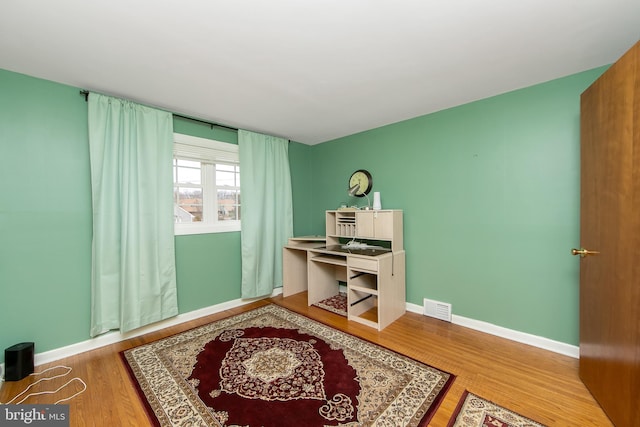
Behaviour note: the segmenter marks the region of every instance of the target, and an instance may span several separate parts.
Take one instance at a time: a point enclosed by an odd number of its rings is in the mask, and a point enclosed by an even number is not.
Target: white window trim
[[[195,223],[174,223],[174,235],[185,235],[202,234],[213,233],[234,232],[241,231],[241,221],[225,221],[217,224],[203,223],[205,224]]]
[[[215,152],[216,159],[223,163],[227,161],[234,163],[238,161],[238,146],[234,144],[182,134],[174,133],[174,156],[178,156],[181,158],[190,159],[199,161],[210,160],[211,152]],[[241,220],[233,221],[217,221],[214,223],[174,223],[174,235],[186,235],[229,232],[234,232],[241,231]],[[210,213],[218,210],[213,206],[209,206]],[[215,197],[212,202],[215,206]]]

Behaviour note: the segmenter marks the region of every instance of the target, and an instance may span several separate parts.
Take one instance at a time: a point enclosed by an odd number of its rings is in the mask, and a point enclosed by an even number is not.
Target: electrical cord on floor
[[[73,378],[57,389],[52,391],[45,391],[33,393],[29,393],[28,395],[18,402],[14,403],[13,402],[37,384],[44,381],[48,381],[68,375],[72,370],[72,368],[65,366],[59,365],[44,370],[43,372],[29,374],[33,376],[41,375],[48,371],[58,368],[63,368],[68,370],[64,374],[56,375],[49,377],[42,378],[31,384],[24,390],[8,402],[4,403],[0,402],[0,404],[8,405],[9,404],[20,404],[30,397],[33,396],[45,394],[54,394],[58,392],[68,385],[75,381],[79,381],[83,384],[83,389],[71,396],[54,402],[56,404],[72,399],[82,393],[87,389],[87,385],[81,378],[77,377]]]

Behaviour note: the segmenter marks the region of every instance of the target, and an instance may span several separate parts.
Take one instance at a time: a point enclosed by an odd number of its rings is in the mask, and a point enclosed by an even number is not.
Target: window
[[[180,134],[174,134],[173,178],[174,182],[174,218],[176,235],[234,231],[240,231],[241,206],[240,199],[240,169],[237,145]]]

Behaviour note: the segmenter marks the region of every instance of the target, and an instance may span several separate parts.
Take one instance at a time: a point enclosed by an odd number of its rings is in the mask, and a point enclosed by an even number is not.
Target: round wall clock
[[[351,195],[358,197],[363,197],[371,192],[372,186],[372,178],[370,173],[367,170],[361,169],[352,173],[349,179],[349,191]],[[356,189],[356,185],[358,186]]]

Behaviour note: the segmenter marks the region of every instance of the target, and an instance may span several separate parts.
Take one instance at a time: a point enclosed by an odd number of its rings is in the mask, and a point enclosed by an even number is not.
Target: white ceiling
[[[253,0],[1,0],[0,5],[0,68],[136,101],[205,120],[287,138],[307,144],[314,144],[612,63],[640,38],[640,0]]]

